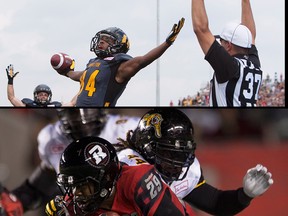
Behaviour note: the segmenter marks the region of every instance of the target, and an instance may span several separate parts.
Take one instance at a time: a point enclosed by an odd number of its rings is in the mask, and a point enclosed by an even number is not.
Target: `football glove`
[[[14,68],[12,64],[10,64],[6,69],[7,76],[8,80],[8,84],[9,84],[13,85],[13,80],[14,78],[19,72],[14,73]]]
[[[64,203],[64,199],[63,196],[56,196],[55,198],[50,201],[46,204],[45,213],[49,216],[65,216],[66,214],[66,212],[68,212]],[[69,215],[68,213],[67,215]]]
[[[70,66],[63,70],[64,71],[56,70],[60,75],[63,75],[68,77],[68,72],[73,71],[74,71],[75,67],[75,60],[73,59]]]
[[[22,203],[18,200],[16,196],[11,193],[9,193],[9,191],[0,184],[0,216],[22,216],[23,214],[23,208]]]
[[[166,42],[170,45],[172,45],[176,39],[178,35],[184,24],[185,20],[186,19],[182,17],[180,21],[179,19],[178,25],[176,24],[174,24],[171,31],[166,39]]]
[[[243,179],[243,188],[246,195],[252,198],[262,195],[265,191],[267,191],[269,187],[273,184],[272,173],[268,172],[266,167],[265,167],[260,164],[259,163],[256,167],[249,169]]]

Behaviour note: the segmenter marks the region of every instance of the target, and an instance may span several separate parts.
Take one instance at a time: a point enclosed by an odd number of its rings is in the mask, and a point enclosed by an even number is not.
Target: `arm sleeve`
[[[45,204],[56,195],[61,193],[60,192],[56,183],[56,172],[45,167],[43,167],[39,165],[28,179],[18,187],[12,191],[18,198],[21,202],[24,208],[24,211],[32,210],[37,208],[41,206],[43,204]]]
[[[243,187],[236,190],[227,190],[223,191],[215,188],[209,184],[205,183],[192,191],[191,193],[184,198],[185,201],[199,209],[213,215],[234,215],[240,212],[247,207],[248,207],[252,199],[244,194]]]
[[[227,53],[227,51],[215,40],[205,57],[205,61],[206,59],[214,70],[217,81],[217,82],[222,83],[226,82],[231,79],[239,76],[238,68],[239,66],[237,61],[234,57]]]
[[[261,67],[260,59],[259,58],[258,51],[255,45],[251,45],[253,46],[249,49],[249,60],[253,62],[253,64],[257,67]]]

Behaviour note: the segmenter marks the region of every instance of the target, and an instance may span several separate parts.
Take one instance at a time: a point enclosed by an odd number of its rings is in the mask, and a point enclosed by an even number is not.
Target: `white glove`
[[[262,195],[273,183],[272,174],[269,172],[267,172],[267,168],[263,166],[260,164],[259,163],[256,167],[249,169],[243,179],[243,188],[246,195],[252,198]]]

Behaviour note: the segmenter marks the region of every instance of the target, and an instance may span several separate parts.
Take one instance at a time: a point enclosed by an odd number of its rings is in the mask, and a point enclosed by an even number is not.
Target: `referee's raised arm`
[[[250,31],[252,35],[252,44],[255,45],[256,31],[256,27],[254,19],[250,2],[250,0],[242,0],[242,9],[241,20],[242,24],[246,26]]]

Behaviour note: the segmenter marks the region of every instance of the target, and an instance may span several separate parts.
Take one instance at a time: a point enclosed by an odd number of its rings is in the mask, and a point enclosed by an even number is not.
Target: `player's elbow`
[[[209,32],[209,30],[208,25],[199,24],[197,23],[193,23],[193,30],[194,32],[197,36],[204,35],[208,32]]]
[[[9,101],[12,102],[14,99],[16,97],[8,92],[7,96]]]

